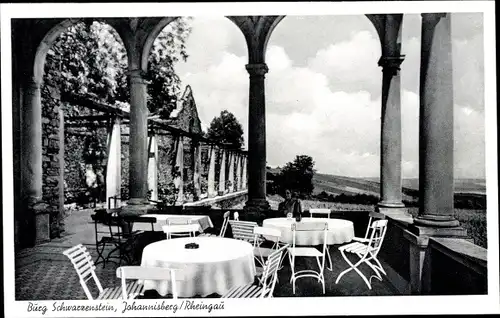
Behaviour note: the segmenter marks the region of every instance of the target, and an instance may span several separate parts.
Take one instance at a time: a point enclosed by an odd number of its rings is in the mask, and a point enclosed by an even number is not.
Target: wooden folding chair
[[[243,240],[248,242],[253,243],[255,237],[254,234],[254,227],[258,226],[256,222],[246,221],[229,220],[229,224],[230,224],[234,239]]]
[[[382,282],[381,272],[385,275],[387,275],[377,258],[378,252],[379,252],[383,242],[387,228],[388,220],[376,220],[371,225],[371,234],[368,243],[354,242],[339,247],[342,256],[349,266],[349,268],[340,273],[336,281],[336,285],[340,281],[341,277],[353,270],[360,275],[363,280],[367,285],[370,290],[371,288],[371,280],[373,276]],[[357,268],[363,263],[367,264],[375,273],[375,275],[371,275],[369,279]],[[347,253],[355,254],[360,260],[354,264],[350,261],[346,254]]]
[[[385,219],[385,215],[381,213],[372,211],[370,212],[369,213],[369,219],[365,233],[365,235],[363,238],[359,237],[353,237],[353,240],[356,241],[360,242],[365,243],[369,242],[372,228],[372,225],[375,220],[381,220]]]
[[[230,212],[228,211],[226,211],[223,216],[223,221],[222,226],[219,233],[218,237],[224,237],[227,227],[230,216]],[[209,233],[203,233],[198,236],[203,236],[207,237],[212,236],[217,236],[217,235]]]
[[[143,293],[143,290],[135,290],[128,287],[126,280],[134,279],[135,280],[167,280],[171,282],[172,297],[177,300],[178,296],[177,281],[184,281],[183,272],[181,269],[154,267],[130,266],[123,266],[116,269],[116,276],[121,279],[121,283],[122,299],[132,299]]]
[[[283,253],[290,245],[287,244],[270,254],[264,266],[263,274],[259,285],[249,284],[241,286],[236,286],[229,290],[222,298],[272,298],[277,279],[278,270],[279,268]]]
[[[94,300],[94,299],[87,285],[87,280],[93,279],[99,291],[98,300],[107,299],[120,299],[120,294],[121,286],[110,288],[103,288],[95,272],[95,265],[90,254],[82,244],[79,244],[64,251],[63,254],[69,258],[73,265],[77,273],[81,285],[86,295],[89,300]],[[132,292],[140,292],[142,287],[136,283],[132,283],[124,286],[125,290]]]

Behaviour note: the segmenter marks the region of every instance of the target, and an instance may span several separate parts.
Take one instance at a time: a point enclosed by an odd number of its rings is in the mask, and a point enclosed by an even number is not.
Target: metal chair
[[[122,299],[132,299],[143,293],[143,290],[133,289],[126,284],[126,280],[130,279],[139,280],[169,280],[171,284],[172,297],[177,300],[178,296],[177,283],[175,282],[184,280],[183,273],[180,269],[153,267],[132,266],[123,266],[116,269],[116,276],[121,279],[121,283]]]
[[[293,287],[293,292],[295,295],[295,283],[297,279],[307,277],[316,278],[322,285],[324,295],[325,291],[325,286],[324,271],[327,247],[327,241],[328,223],[322,222],[306,222],[302,223],[292,223],[292,230],[293,236],[292,243],[292,247],[287,248],[292,272],[290,281],[291,280]],[[300,231],[317,231],[322,230],[324,234],[322,251],[321,252],[317,249],[313,247],[296,247],[296,234]],[[316,258],[319,267],[319,271],[315,271],[310,269],[295,271],[295,257],[312,257]]]
[[[122,286],[111,288],[103,288],[95,272],[95,265],[90,254],[82,244],[79,244],[64,251],[63,254],[69,258],[75,269],[79,278],[80,283],[86,295],[89,300],[94,300],[94,299],[87,285],[87,281],[92,278],[98,289],[99,293],[97,300],[108,299],[119,299],[120,297]],[[132,292],[139,292],[142,287],[135,282],[124,286],[125,290]]]
[[[263,274],[259,285],[250,284],[234,287],[227,292],[222,298],[272,298],[277,279],[277,275],[283,253],[290,245],[287,244],[270,254],[264,266]]]
[[[91,216],[95,224],[95,232],[96,248],[98,255],[95,264],[103,263],[103,269],[108,261],[121,265],[124,260],[127,264],[132,262],[132,258],[130,254],[132,251],[132,246],[138,235],[142,233],[142,231],[137,231],[126,233],[121,229],[128,224],[127,223],[124,218],[120,216],[115,212],[108,213],[106,210],[96,210],[96,213]],[[105,258],[103,254],[107,246],[111,246],[114,247]],[[98,223],[107,226],[107,231],[98,230]],[[118,261],[112,260],[114,259],[118,259]]]
[[[176,235],[181,234],[182,234],[186,235],[190,237],[194,237],[196,236],[196,232],[200,232],[201,230],[201,226],[197,223],[193,223],[195,224],[188,224],[168,225],[161,226],[163,231],[166,235],[166,239],[172,239],[172,234]]]
[[[313,214],[322,215],[320,216],[325,216],[328,218],[330,218],[331,210],[326,208],[312,208],[310,209],[309,210],[310,216],[312,219],[313,215]]]
[[[253,238],[254,255],[259,265],[263,267],[265,263],[264,258],[268,258],[275,250],[279,249],[280,245],[281,231],[277,229],[256,226],[253,228],[254,240]],[[272,242],[272,247],[260,247],[264,241],[268,241]]]
[[[336,280],[336,284],[340,281],[341,277],[352,270],[359,274],[370,290],[371,288],[371,278],[374,277],[381,281],[382,281],[381,273],[387,275],[377,258],[378,253],[382,245],[386,233],[388,220],[376,220],[371,225],[371,232],[369,240],[367,243],[357,242],[353,242],[339,247],[342,256],[349,266],[349,268],[340,273]],[[375,273],[375,275],[371,275],[369,280],[357,267],[363,263],[367,264]],[[346,254],[347,253],[352,253],[359,257],[359,261],[354,264],[350,261]]]

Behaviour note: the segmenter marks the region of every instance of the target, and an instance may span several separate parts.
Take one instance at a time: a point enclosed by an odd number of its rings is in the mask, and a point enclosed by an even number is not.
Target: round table
[[[354,236],[354,229],[353,222],[341,219],[315,218],[302,218],[301,222],[328,222],[327,243],[328,245],[339,244],[350,242]],[[292,228],[292,224],[296,223],[295,219],[279,218],[271,218],[263,220],[263,227],[267,227],[279,229],[281,232],[281,242],[292,244],[293,237]],[[323,244],[324,232],[322,231],[296,231],[296,245],[301,246],[311,246]]]
[[[206,296],[214,293],[224,295],[231,287],[253,283],[256,272],[252,244],[244,241],[226,238],[214,237],[199,237],[191,238],[187,237],[160,241],[147,245],[143,250],[141,266],[182,268],[184,280],[177,282],[178,297]],[[171,286],[170,281],[160,281],[144,280],[144,290],[153,289],[163,296],[167,295]],[[195,243],[199,245],[199,249],[186,249],[185,245],[189,243]]]

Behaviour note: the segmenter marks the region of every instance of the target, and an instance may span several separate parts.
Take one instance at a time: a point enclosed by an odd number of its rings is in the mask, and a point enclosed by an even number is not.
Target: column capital
[[[43,80],[36,80],[36,79],[32,77],[27,79],[26,80],[25,82],[27,86],[28,87],[32,89],[40,89],[41,85],[43,84]]]
[[[442,12],[438,13],[421,13],[421,17],[429,21],[434,21],[437,23],[441,18],[446,17],[448,13]]]
[[[404,61],[405,57],[405,55],[401,55],[399,56],[381,56],[378,62],[378,65],[383,68],[382,69],[383,72],[388,72],[394,74],[395,76],[399,70],[400,72],[400,66],[403,61]]]
[[[253,75],[254,76],[264,76],[268,71],[269,70],[267,64],[265,63],[257,63],[253,64],[248,64],[246,65],[246,69],[252,78]]]
[[[140,69],[135,69],[133,70],[129,70],[127,73],[131,83],[142,84],[148,84],[148,82],[145,78],[147,73]]]

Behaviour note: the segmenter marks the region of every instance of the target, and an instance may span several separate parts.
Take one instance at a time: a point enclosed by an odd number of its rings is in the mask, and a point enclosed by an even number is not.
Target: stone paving
[[[15,294],[16,300],[49,300],[86,299],[76,273],[71,263],[62,253],[67,248],[81,243],[85,245],[95,260],[97,255],[94,245],[95,238],[94,225],[90,220],[91,211],[74,211],[66,220],[67,232],[60,238],[38,246],[20,251],[16,256],[15,277]],[[331,248],[333,264],[333,271],[325,270],[326,296],[355,296],[394,295],[398,294],[386,280],[380,283],[377,279],[372,279],[372,290],[369,290],[360,277],[352,272],[343,277],[339,284],[335,284],[335,280],[339,273],[347,267],[335,245]],[[275,289],[274,297],[312,297],[323,296],[321,286],[316,280],[307,278],[296,281],[296,295],[292,291],[292,286],[289,281],[290,275],[290,268],[287,260],[284,267],[279,273],[279,280]],[[117,265],[108,262],[104,269],[101,264],[97,265],[96,273],[103,287],[119,286],[119,282],[115,273]],[[299,260],[296,265],[300,268],[317,268],[315,260]],[[97,296],[97,288],[89,284],[93,294]],[[368,266],[359,268],[365,273],[370,273]],[[210,295],[215,298],[218,295]]]

